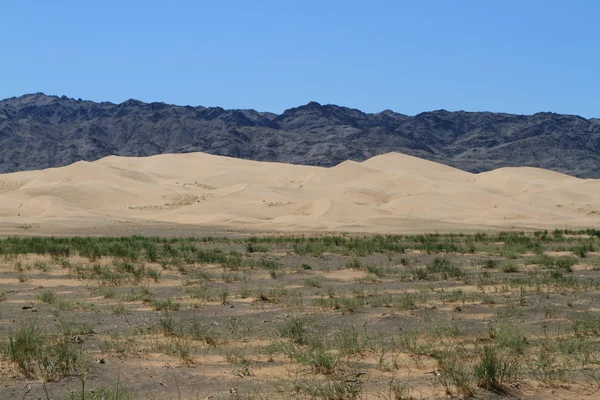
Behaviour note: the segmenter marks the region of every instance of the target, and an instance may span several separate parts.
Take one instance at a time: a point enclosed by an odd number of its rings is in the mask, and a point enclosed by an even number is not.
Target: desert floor
[[[197,238],[95,237],[47,238],[33,237],[0,239],[0,398],[7,399],[291,399],[390,399],[466,397],[484,398],[555,399],[599,398],[600,388],[600,255],[600,231],[585,231],[396,236],[326,235],[250,236],[239,234]]]

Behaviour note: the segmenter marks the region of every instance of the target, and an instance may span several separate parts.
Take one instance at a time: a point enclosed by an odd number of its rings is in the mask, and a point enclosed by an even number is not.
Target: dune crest
[[[297,231],[350,231],[392,233],[415,232],[436,229],[444,231],[495,228],[529,228],[542,229],[597,226],[600,222],[600,181],[580,179],[537,168],[506,168],[479,174],[474,174],[436,163],[397,153],[391,153],[374,157],[361,163],[347,161],[335,167],[327,168],[252,161],[197,153],[138,158],[110,156],[95,162],[79,162],[65,167],[0,175],[0,225],[25,224],[62,226],[119,223],[143,224],[164,223],[260,230]]]

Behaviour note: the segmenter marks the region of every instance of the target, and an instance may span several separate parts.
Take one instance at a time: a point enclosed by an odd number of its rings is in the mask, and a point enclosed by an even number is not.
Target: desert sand
[[[600,184],[598,180],[580,179],[551,171],[527,167],[498,169],[490,172],[474,174],[410,156],[394,153],[374,157],[362,163],[347,161],[331,168],[326,168],[251,161],[198,153],[188,153],[139,158],[110,156],[94,162],[80,162],[60,168],[0,175],[0,227],[4,234],[25,229],[30,233],[72,230],[76,232],[107,226],[150,226],[215,227],[234,230],[309,232],[325,231],[399,233],[518,229],[582,228],[596,226],[600,221]]]

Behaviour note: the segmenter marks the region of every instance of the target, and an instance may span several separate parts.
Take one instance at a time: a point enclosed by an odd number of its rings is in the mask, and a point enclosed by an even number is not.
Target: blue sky
[[[435,109],[506,112],[528,114],[544,110],[600,118],[600,1],[468,0],[360,1],[347,0],[209,1],[37,1],[5,1],[0,14],[0,99],[38,91],[88,100],[120,102],[132,97],[138,100],[279,112],[310,101],[339,104],[371,112],[389,109],[411,115]]]

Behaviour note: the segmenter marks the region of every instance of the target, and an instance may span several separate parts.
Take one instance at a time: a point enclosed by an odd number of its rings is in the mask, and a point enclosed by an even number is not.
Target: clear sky
[[[544,110],[600,118],[600,1],[468,0],[356,1],[352,0],[156,1],[89,1],[4,1],[0,13],[0,99],[37,91],[97,101],[120,102],[130,98],[179,104],[247,108],[276,112],[312,101],[356,107],[369,113],[389,109],[411,115],[435,109],[506,112],[528,114]]]

